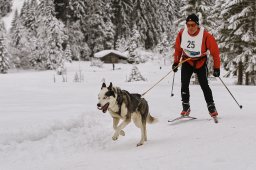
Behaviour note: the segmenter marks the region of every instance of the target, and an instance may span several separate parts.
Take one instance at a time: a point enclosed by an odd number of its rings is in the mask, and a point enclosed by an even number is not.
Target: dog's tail
[[[147,119],[147,123],[151,124],[159,122],[158,121],[158,119],[154,117],[149,114],[148,113]]]

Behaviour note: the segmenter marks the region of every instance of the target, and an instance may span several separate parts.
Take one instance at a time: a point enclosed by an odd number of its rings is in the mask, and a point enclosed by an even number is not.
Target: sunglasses
[[[186,24],[188,28],[189,27],[195,27],[197,25],[194,23],[192,24]]]

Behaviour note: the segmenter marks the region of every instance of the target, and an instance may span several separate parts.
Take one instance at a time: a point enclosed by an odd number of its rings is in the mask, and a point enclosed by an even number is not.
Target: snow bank
[[[99,112],[92,111],[90,112],[84,113],[77,117],[64,121],[56,120],[46,123],[34,122],[34,124],[23,126],[18,129],[8,129],[0,132],[0,163],[2,168],[7,169],[49,169],[43,166],[49,166],[49,162],[56,157],[59,159],[63,159],[63,157],[71,156],[75,154],[83,153],[87,152],[88,153],[106,148],[111,140],[110,140],[112,131],[111,128],[103,128],[104,118]],[[14,160],[16,164],[12,164]]]

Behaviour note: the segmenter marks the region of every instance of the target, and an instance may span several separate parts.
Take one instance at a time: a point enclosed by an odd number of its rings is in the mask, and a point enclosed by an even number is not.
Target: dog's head
[[[108,108],[110,108],[114,105],[116,104],[116,95],[114,91],[114,89],[112,84],[111,82],[108,88],[105,83],[103,83],[100,91],[98,95],[98,101],[99,99],[97,106],[100,111],[101,109],[104,114],[106,112]]]

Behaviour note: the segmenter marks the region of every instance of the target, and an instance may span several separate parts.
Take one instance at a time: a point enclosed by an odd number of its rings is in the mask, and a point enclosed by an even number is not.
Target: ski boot
[[[218,113],[217,111],[214,103],[208,103],[207,105],[209,113],[214,120],[215,123],[218,123],[218,117],[217,119]]]
[[[187,103],[184,102],[182,103],[183,109],[181,113],[181,116],[185,116],[183,117],[188,116],[189,116],[191,110],[190,109],[190,105],[187,101]]]

